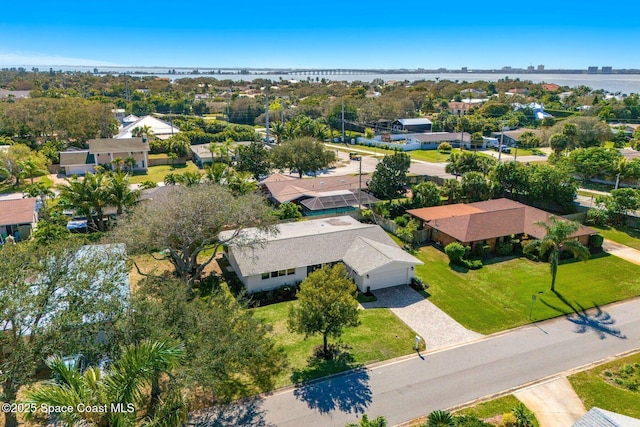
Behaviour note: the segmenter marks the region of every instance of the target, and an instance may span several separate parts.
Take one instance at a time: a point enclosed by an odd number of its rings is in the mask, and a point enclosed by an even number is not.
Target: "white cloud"
[[[104,61],[60,56],[37,53],[12,53],[0,52],[0,67],[17,66],[65,66],[69,65],[84,66],[113,66],[118,64],[109,63]]]

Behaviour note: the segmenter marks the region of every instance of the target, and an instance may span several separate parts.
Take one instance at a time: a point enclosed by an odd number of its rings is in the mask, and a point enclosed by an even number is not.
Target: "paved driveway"
[[[470,341],[482,337],[482,335],[466,329],[428,300],[423,298],[420,294],[407,285],[373,291],[378,301],[362,304],[363,308],[387,307],[425,340],[427,351],[430,351]]]

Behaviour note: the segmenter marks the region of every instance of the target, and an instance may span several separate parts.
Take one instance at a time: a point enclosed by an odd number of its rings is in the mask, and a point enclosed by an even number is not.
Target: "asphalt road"
[[[577,307],[578,313],[491,336],[469,344],[350,373],[303,387],[282,390],[262,399],[255,399],[214,415],[223,425],[292,426],[343,426],[348,422],[356,422],[360,415],[365,412],[371,417],[384,415],[391,426],[424,415],[434,410],[451,407],[503,391],[635,349],[640,349],[640,299],[583,312]],[[544,297],[540,297],[535,304],[544,304]]]

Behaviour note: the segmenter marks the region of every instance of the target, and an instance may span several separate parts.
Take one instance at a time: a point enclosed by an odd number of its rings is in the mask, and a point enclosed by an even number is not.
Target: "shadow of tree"
[[[277,427],[273,424],[267,423],[264,417],[264,412],[261,408],[263,398],[255,397],[253,398],[237,401],[227,405],[217,406],[203,410],[191,416],[186,425],[192,427],[226,427],[230,426],[263,427]]]
[[[575,332],[582,334],[591,331],[597,334],[600,339],[604,339],[608,336],[624,339],[628,338],[619,329],[613,326],[616,322],[609,313],[604,311],[594,302],[594,308],[586,309],[580,304],[576,302],[572,303],[568,300],[560,293],[556,291],[554,293],[568,308],[557,307],[541,298],[541,302],[545,305],[561,313],[566,314],[566,319],[576,325]]]
[[[369,375],[366,369],[361,367],[347,374],[326,380],[308,383],[311,380],[330,373],[344,371],[355,367],[352,356],[348,353],[342,352],[335,360],[322,360],[313,357],[309,358],[308,365],[305,369],[295,370],[292,376],[292,380],[296,385],[294,396],[307,404],[310,409],[316,409],[323,414],[337,409],[342,412],[351,413],[363,413],[372,400],[372,393],[369,387]]]

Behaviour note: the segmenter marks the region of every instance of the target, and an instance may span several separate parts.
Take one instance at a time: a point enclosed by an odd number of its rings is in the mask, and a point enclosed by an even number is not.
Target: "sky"
[[[402,2],[341,0],[261,1],[162,1],[134,0],[113,2],[77,0],[30,0],[28,6],[15,0],[5,0],[0,11],[0,67],[46,65],[124,66],[218,68],[314,68],[395,69],[402,68],[495,69],[509,66],[520,68],[542,64],[547,68],[585,68],[589,66],[611,66],[615,68],[640,68],[640,26],[638,22],[640,1],[624,1],[608,7],[607,3],[574,0],[550,2],[411,0]]]

